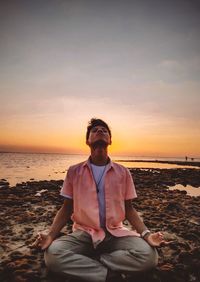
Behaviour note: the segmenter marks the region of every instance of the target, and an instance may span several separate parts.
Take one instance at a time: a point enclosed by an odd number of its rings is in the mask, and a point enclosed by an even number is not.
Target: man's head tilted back
[[[90,146],[94,144],[98,144],[96,143],[97,141],[100,145],[101,143],[101,142],[108,146],[109,145],[111,144],[111,131],[107,123],[101,119],[93,118],[89,121],[87,128],[86,137],[86,143]]]

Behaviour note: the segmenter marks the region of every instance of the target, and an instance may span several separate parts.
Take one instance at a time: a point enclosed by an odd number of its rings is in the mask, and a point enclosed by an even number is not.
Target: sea
[[[28,181],[51,180],[57,180],[64,179],[67,171],[70,166],[80,162],[85,161],[88,157],[88,155],[59,154],[51,153],[26,153],[0,152],[0,179],[4,179],[8,181],[11,187],[16,185],[16,184]],[[131,160],[140,160],[144,161],[146,160],[177,161],[184,161],[186,158],[169,158],[141,157],[129,156],[125,157],[119,156],[111,156],[111,159],[129,168],[142,168],[140,169],[158,168],[162,169],[163,168],[167,169],[174,168],[195,168],[190,166],[184,166],[172,164],[155,163],[143,162],[128,162]],[[195,159],[195,161],[200,161],[200,159]]]

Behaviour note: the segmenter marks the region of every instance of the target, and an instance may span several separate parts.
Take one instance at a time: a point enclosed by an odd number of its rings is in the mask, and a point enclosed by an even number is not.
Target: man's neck
[[[95,155],[91,154],[90,159],[91,163],[98,166],[103,166],[107,164],[109,160],[109,158],[107,154],[105,155]]]

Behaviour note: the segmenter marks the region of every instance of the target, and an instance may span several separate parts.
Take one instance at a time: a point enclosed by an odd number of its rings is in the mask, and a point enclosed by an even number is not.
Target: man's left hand
[[[164,239],[164,235],[160,232],[155,232],[157,233],[153,233],[147,234],[149,235],[145,237],[147,238],[144,238],[149,244],[150,245],[154,247],[158,247],[162,245],[167,245],[171,243],[173,241],[167,241]]]

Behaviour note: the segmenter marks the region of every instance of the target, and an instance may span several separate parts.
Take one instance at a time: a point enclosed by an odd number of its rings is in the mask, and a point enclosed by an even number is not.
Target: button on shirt
[[[96,186],[91,168],[91,165],[89,159],[86,161],[70,167],[68,171],[61,190],[61,195],[65,197],[73,199],[73,212],[72,216],[73,224],[73,231],[78,230],[83,230],[89,233],[92,238],[94,246],[98,245],[105,237],[105,232],[101,225],[100,218],[100,209]],[[136,231],[130,230],[123,225],[123,221],[125,218],[125,206],[124,201],[137,197],[132,177],[128,169],[114,162],[110,161],[107,166],[104,176],[105,219],[106,229],[113,235],[117,237],[126,236],[140,236]]]

